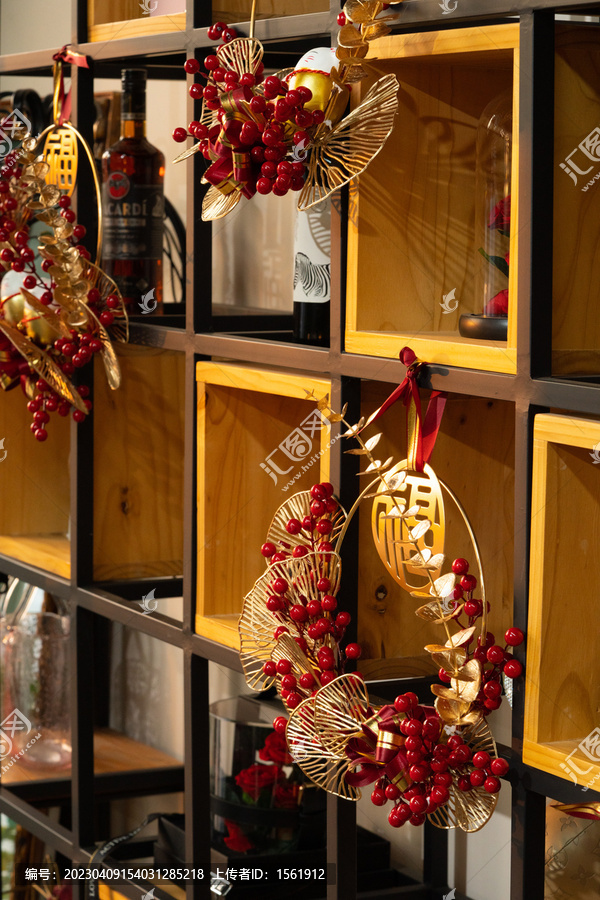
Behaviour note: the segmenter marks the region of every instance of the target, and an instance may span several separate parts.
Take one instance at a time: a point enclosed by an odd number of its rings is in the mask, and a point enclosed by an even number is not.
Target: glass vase
[[[3,618],[1,625],[1,656],[2,680],[0,734],[0,755],[3,775],[15,762],[31,768],[65,768],[71,764],[69,618],[52,613],[31,613],[23,616],[16,625],[11,625]]]
[[[325,803],[325,793],[306,783],[301,771],[288,755],[285,738],[272,730],[272,719],[282,712],[282,708],[247,697],[240,697],[215,702],[210,707],[210,718],[212,846],[229,857],[238,854],[248,856],[289,853],[320,847],[323,838]]]
[[[512,90],[508,89],[493,99],[485,108],[478,122],[476,142],[475,235],[474,288],[476,311],[473,315],[462,315],[458,324],[462,336],[484,339],[507,340],[509,250],[511,189],[512,136]]]

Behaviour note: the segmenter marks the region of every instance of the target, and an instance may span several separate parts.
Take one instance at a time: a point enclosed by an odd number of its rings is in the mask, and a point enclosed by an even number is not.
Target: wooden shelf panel
[[[244,597],[265,568],[259,550],[276,509],[290,496],[328,478],[330,433],[321,421],[303,426],[316,410],[316,402],[307,399],[306,392],[313,390],[318,398],[331,394],[330,382],[313,375],[217,362],[198,362],[196,371],[198,384],[198,560],[197,633],[235,649],[239,647],[237,623]],[[280,447],[291,435],[292,441],[286,451]]]
[[[600,374],[600,324],[596,314],[599,300],[600,264],[598,249],[597,223],[600,217],[600,190],[597,184],[600,171],[600,161],[594,149],[598,128],[598,106],[600,102],[600,38],[594,26],[568,24],[557,27],[555,62],[554,219],[553,291],[552,306],[552,375]]]
[[[600,440],[600,421],[549,414],[535,416],[534,431],[531,552],[523,759],[527,763],[585,786],[600,771],[598,755],[592,748],[598,731],[597,711],[600,705],[600,673],[597,650],[597,586],[600,579],[600,562],[596,550],[600,533],[600,508],[598,504],[598,476],[594,454]],[[592,765],[592,774],[580,774]],[[591,757],[584,751],[589,742]],[[573,587],[574,570],[577,584]]]
[[[346,349],[352,352],[393,358],[407,342],[421,358],[441,364],[507,373],[516,372],[517,250],[518,101],[519,41],[518,25],[501,25],[413,35],[394,35],[372,42],[379,73],[395,72],[400,82],[398,119],[403,125],[395,128],[382,150],[350,190],[349,212]],[[486,106],[505,90],[513,90],[511,253],[510,277],[506,283],[510,296],[507,342],[476,341],[460,338],[458,327],[461,313],[481,313],[484,300],[475,294],[475,266],[479,259],[475,219],[476,136],[479,119]],[[457,306],[449,312],[443,309],[443,298],[454,289]],[[361,97],[372,81],[361,82]]]
[[[70,498],[69,458],[70,448],[70,419],[53,415],[48,425],[48,440],[43,443],[36,441],[30,430],[31,416],[26,407],[26,398],[18,386],[0,396],[0,438],[4,438],[0,456],[0,552],[22,562],[66,578],[70,578],[70,545],[66,536],[69,528]]]
[[[24,563],[44,570],[69,580],[71,571],[70,548],[70,541],[65,535],[42,535],[14,536],[0,535],[0,553],[11,557]]]
[[[108,728],[97,730],[94,735],[94,771],[96,775],[132,771],[151,770],[181,765],[181,761],[161,751],[132,739],[121,733]],[[1,776],[3,784],[10,786],[25,782],[70,778],[70,767],[59,769],[52,767],[30,767],[24,762],[15,762],[8,771]]]
[[[118,354],[122,372],[122,384],[118,391],[110,391],[102,371],[97,370],[94,406],[94,580],[99,581],[181,575],[183,566],[183,413],[185,356],[175,351],[129,345],[118,345]]]

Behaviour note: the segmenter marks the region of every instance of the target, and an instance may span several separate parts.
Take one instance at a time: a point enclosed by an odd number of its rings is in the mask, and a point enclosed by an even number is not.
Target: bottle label
[[[140,185],[131,183],[130,179],[123,172],[112,172],[102,188],[103,230],[102,255],[106,259],[132,260],[145,259],[162,259],[164,207],[164,195],[162,185]]]
[[[331,239],[330,224],[331,210],[330,201],[327,200],[306,211],[298,211],[296,220],[293,292],[294,303],[313,304],[324,304],[330,301],[330,257]]]

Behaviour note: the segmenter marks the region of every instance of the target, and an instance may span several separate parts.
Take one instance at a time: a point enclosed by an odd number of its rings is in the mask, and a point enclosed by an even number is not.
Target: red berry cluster
[[[278,623],[273,635],[275,640],[290,630],[286,623],[293,622],[294,639],[306,656],[312,670],[302,674],[298,679],[291,672],[291,663],[286,659],[269,659],[262,665],[265,675],[280,678],[280,693],[288,708],[292,709],[322,686],[334,680],[344,669],[343,658],[353,660],[360,658],[362,648],[356,643],[349,643],[342,652],[340,645],[351,619],[350,614],[344,611],[335,612],[339,603],[334,594],[337,588],[328,576],[333,545],[326,539],[334,529],[333,519],[339,510],[339,505],[333,496],[333,486],[327,482],[312,486],[311,492],[310,514],[301,519],[290,518],[285,526],[286,532],[297,540],[296,544],[280,541],[281,550],[271,541],[262,545],[261,553],[269,562],[269,571],[273,577],[266,605]],[[317,596],[308,597],[303,591],[303,582],[299,579],[290,581],[290,572],[285,562],[310,556],[310,579],[316,589]]]
[[[324,111],[318,110],[310,111],[304,107],[312,98],[312,91],[304,86],[289,90],[286,82],[273,75],[266,78],[260,92],[255,87],[262,82],[262,62],[255,72],[238,73],[224,68],[218,55],[211,54],[204,59],[206,86],[194,82],[188,91],[195,100],[203,98],[206,108],[215,111],[220,120],[224,113],[221,99],[232,91],[243,88],[251,113],[241,127],[239,135],[240,149],[249,153],[250,173],[246,186],[251,190],[263,194],[273,193],[278,196],[302,189],[306,175],[305,157],[311,129],[324,121]],[[173,137],[176,142],[184,142],[188,136],[198,138],[204,158],[213,160],[211,143],[218,136],[219,125],[215,132],[204,123],[192,121],[187,128],[179,127],[174,130]],[[185,62],[186,72],[196,75],[200,70],[200,63],[193,58]]]
[[[224,44],[229,42],[238,36],[235,28],[229,27],[226,23],[219,21],[210,26],[207,30],[207,35],[210,41],[217,41],[221,40]]]
[[[449,801],[452,784],[465,793],[481,786],[487,793],[494,794],[500,790],[499,776],[507,774],[509,766],[504,759],[492,759],[486,751],[479,751],[474,754],[459,734],[447,735],[441,731],[441,720],[431,708],[419,706],[418,697],[412,692],[407,692],[395,698],[394,705],[397,712],[404,716],[399,726],[405,741],[404,745],[410,786],[404,791],[385,775],[377,780],[371,795],[372,802],[377,806],[384,806],[389,799],[395,804],[387,817],[391,826],[400,827],[407,822],[417,826],[423,824],[426,816],[434,812]]]
[[[502,673],[511,678],[519,677],[523,670],[522,664],[508,652],[508,646],[519,646],[524,641],[524,634],[520,629],[512,627],[505,632],[505,647],[497,645],[493,633],[487,632],[485,636],[478,638],[476,647],[471,654],[469,644],[464,645],[467,652],[467,659],[473,658],[479,661],[482,667],[482,684],[478,695],[473,704],[473,709],[481,711],[484,716],[501,706],[502,681]],[[457,611],[453,618],[462,629],[474,625],[483,614],[483,604],[481,599],[474,599],[473,594],[477,586],[477,578],[468,572],[469,564],[465,558],[457,558],[452,564],[452,571],[461,578],[449,597]],[[450,683],[452,677],[442,668],[438,672],[441,682]],[[463,612],[469,618],[466,624],[460,619]]]

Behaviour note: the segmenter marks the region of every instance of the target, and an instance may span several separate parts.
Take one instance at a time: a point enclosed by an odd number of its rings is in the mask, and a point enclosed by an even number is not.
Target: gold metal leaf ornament
[[[308,160],[308,173],[298,201],[298,209],[305,210],[319,202],[360,174],[380,151],[392,130],[397,109],[398,80],[394,74],[388,74],[375,83],[368,92],[361,104],[330,130],[325,123],[318,129],[312,140]]]

